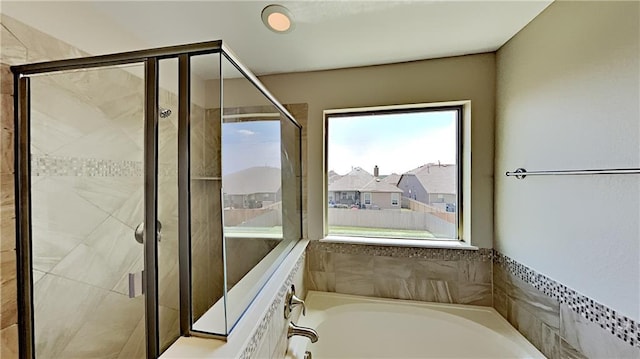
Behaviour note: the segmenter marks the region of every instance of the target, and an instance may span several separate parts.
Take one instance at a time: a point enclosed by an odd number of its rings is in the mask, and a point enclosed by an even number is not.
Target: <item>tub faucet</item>
[[[306,327],[298,326],[294,322],[289,322],[287,336],[287,338],[291,338],[293,336],[303,336],[309,338],[312,343],[318,342],[318,333],[314,329]]]

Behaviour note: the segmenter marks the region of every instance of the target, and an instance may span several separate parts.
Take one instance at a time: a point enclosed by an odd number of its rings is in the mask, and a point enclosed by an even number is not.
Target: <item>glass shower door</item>
[[[30,78],[31,157],[32,263],[35,350],[37,358],[145,358],[145,300],[142,294],[141,271],[144,265],[143,246],[134,236],[136,229],[144,220],[144,115],[145,95],[143,63],[130,66],[94,68],[35,76]]]

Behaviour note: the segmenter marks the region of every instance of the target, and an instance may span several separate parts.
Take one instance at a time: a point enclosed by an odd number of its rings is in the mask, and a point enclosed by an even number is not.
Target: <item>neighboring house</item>
[[[431,163],[419,167],[404,174],[400,178],[397,185],[403,192],[403,196],[430,205],[438,205],[451,212],[455,212],[457,185],[458,170],[457,165],[451,164],[435,164]]]
[[[404,192],[394,185],[385,182],[377,178],[374,178],[359,190],[361,194],[361,207],[368,209],[401,209],[401,195]]]
[[[328,197],[330,206],[357,206],[358,208],[375,209],[401,209],[401,198],[402,190],[398,189],[395,185],[388,183],[359,167],[356,167],[348,173],[342,176],[338,175],[334,172],[329,174]]]
[[[328,188],[328,199],[330,204],[339,205],[360,205],[360,189],[374,178],[372,174],[359,167],[355,167],[347,174],[339,177],[332,182],[330,181]]]
[[[222,182],[225,208],[260,208],[272,204],[281,200],[281,169],[272,167],[252,167],[247,169],[223,176]]]
[[[331,170],[330,170],[327,175],[328,183],[330,184],[336,181],[342,177],[342,176],[336,173],[335,171]]]
[[[398,183],[401,176],[401,175],[394,173],[391,174],[383,177],[382,176],[380,177],[381,181],[392,185],[397,186]]]

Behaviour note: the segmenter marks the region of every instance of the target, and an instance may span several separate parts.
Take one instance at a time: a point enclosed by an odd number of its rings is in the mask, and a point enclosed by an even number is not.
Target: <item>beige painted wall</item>
[[[308,207],[309,239],[320,239],[323,234],[322,220],[323,206],[323,111],[329,109],[460,100],[471,100],[472,112],[472,150],[473,154],[472,187],[472,244],[485,248],[491,248],[493,237],[493,147],[495,90],[495,54],[475,55],[379,66],[264,76],[259,78],[281,103],[308,103],[309,107],[307,170],[309,178]],[[231,81],[225,81],[225,106],[249,105],[252,101],[245,96],[235,102],[231,100],[235,94],[240,94],[242,90]]]
[[[497,249],[508,256],[636,320],[640,319],[640,181],[637,175],[595,176],[529,177],[522,181],[505,177],[504,172],[521,167],[537,170],[640,167],[640,129],[639,2],[562,2],[553,4],[497,52],[496,187],[495,225]]]

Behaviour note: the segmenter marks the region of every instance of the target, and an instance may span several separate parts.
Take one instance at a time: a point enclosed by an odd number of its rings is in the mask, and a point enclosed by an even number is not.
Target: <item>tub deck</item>
[[[498,313],[492,308],[475,306],[431,303],[401,300],[372,298],[332,293],[310,291],[307,295],[307,316],[301,317],[296,324],[316,329],[319,335],[319,341],[312,345],[307,338],[291,337],[287,358],[302,358],[306,350],[312,351],[313,359],[334,358],[546,358]]]

